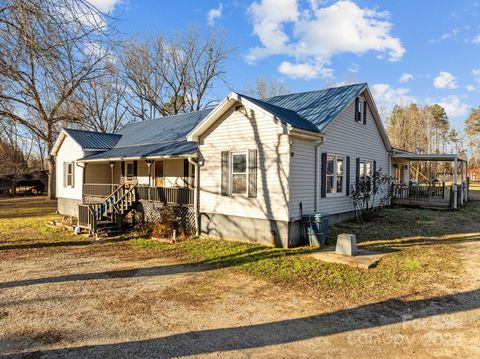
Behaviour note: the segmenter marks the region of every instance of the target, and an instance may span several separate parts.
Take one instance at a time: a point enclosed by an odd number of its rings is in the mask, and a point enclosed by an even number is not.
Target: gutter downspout
[[[196,236],[200,236],[200,228],[199,207],[199,182],[200,184],[199,177],[199,167],[198,160],[194,160],[194,158],[190,157],[188,157],[188,162],[194,166],[195,170],[195,175],[194,196],[194,210],[195,224],[195,228]]]
[[[315,213],[318,213],[319,208],[318,204],[319,200],[319,181],[320,177],[319,162],[319,146],[323,144],[324,142],[323,137],[320,141],[316,141],[315,148],[315,173],[314,194],[314,209]]]

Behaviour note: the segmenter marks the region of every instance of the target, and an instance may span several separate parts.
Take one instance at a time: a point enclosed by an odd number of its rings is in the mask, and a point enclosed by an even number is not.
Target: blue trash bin
[[[305,234],[307,239],[307,243],[311,246],[318,247],[325,246],[328,238],[328,228],[329,214],[314,214],[312,215],[304,215],[302,218],[304,225]]]

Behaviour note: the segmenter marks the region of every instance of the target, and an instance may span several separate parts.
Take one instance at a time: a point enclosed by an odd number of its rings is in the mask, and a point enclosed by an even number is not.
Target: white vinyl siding
[[[201,136],[199,148],[201,156],[204,160],[204,164],[200,169],[200,208],[201,212],[266,219],[288,220],[288,189],[289,145],[285,127],[271,116],[259,111],[254,111],[248,108],[244,111],[235,111],[233,106],[214,124]],[[250,198],[246,195],[221,196],[221,157],[222,151],[228,151],[232,153],[246,153],[253,148],[257,150],[258,163],[257,192],[256,198]]]
[[[66,136],[63,141],[58,151],[56,158],[56,196],[60,198],[74,199],[81,200],[82,198],[83,169],[76,165],[75,161],[83,157],[84,157],[84,152],[78,144],[68,136]],[[66,165],[73,164],[73,186],[64,183],[67,179],[66,175],[67,171]]]
[[[318,193],[317,212],[333,214],[352,211],[353,207],[351,200],[345,193],[321,198],[320,193],[320,177],[321,173],[319,169],[321,161],[321,153],[334,154],[350,158],[350,172],[345,174],[343,180],[345,184],[347,175],[350,179],[350,186],[355,185],[356,177],[356,158],[368,159],[376,162],[377,170],[382,169],[382,173],[388,174],[388,154],[370,109],[368,107],[366,125],[361,121],[355,123],[355,99],[329,124],[325,131],[325,142],[318,147],[318,157],[315,161],[315,145],[306,142],[295,140],[292,146],[292,151],[294,155],[291,160],[290,195],[289,209],[291,218],[296,219],[300,217],[299,203],[302,202],[304,213],[313,213],[315,209],[315,178],[318,178]],[[346,160],[343,167],[346,171]]]

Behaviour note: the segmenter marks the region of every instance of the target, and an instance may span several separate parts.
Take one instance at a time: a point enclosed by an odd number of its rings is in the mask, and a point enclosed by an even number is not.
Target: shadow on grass
[[[413,237],[431,237],[453,235],[460,235],[476,232],[480,232],[480,221],[477,220],[480,216],[480,202],[469,202],[457,211],[437,211],[426,209],[396,208],[389,208],[384,210],[380,216],[365,223],[357,223],[353,221],[344,222],[336,225],[330,226],[330,234],[329,239],[330,243],[335,243],[337,235],[341,233],[351,233],[356,234],[358,242],[382,241]]]
[[[110,243],[125,242],[133,238],[131,237],[125,237],[121,238],[101,239],[97,240],[82,239],[69,241],[65,241],[33,242],[36,240],[22,240],[22,242],[28,242],[24,243],[1,245],[0,243],[0,251],[16,250],[27,249],[37,249],[55,247],[72,247],[83,246],[96,245]],[[3,241],[2,243],[9,243],[9,241]]]
[[[269,346],[292,343],[336,334],[381,327],[398,323],[403,323],[413,328],[417,325],[422,325],[415,322],[408,323],[413,320],[478,309],[480,305],[480,290],[471,291],[409,302],[394,299],[329,313],[298,318],[243,326],[201,330],[193,331],[152,339],[106,344],[89,345],[79,347],[43,350],[28,348],[22,353],[6,355],[7,358],[39,357],[44,355],[55,357],[77,357],[88,358],[109,356],[132,357],[138,355],[145,357],[156,357],[169,358],[257,348],[264,348]],[[362,332],[351,334],[345,345],[355,345],[355,335],[362,336]],[[4,341],[15,343],[18,337],[4,338]],[[317,351],[323,352],[320,346]]]
[[[188,263],[165,265],[143,268],[135,268],[131,269],[99,272],[71,274],[52,277],[18,280],[0,283],[0,289],[55,283],[59,283],[94,280],[105,280],[119,278],[133,278],[171,275],[185,273],[193,273],[248,264],[262,260],[275,258],[286,255],[280,251],[269,249],[260,249],[254,252],[250,249],[232,254],[223,256],[219,256],[214,259]],[[59,242],[59,245],[69,245],[68,242]],[[72,242],[72,245],[81,245],[80,242]],[[83,244],[88,245],[89,243]]]

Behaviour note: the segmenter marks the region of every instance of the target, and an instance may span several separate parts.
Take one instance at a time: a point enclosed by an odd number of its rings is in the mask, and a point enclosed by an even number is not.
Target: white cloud
[[[414,76],[412,74],[408,73],[404,73],[400,76],[399,81],[399,82],[404,83],[408,82],[414,79]]]
[[[479,83],[480,83],[480,68],[478,69],[473,69],[471,73],[474,78],[474,80]]]
[[[394,106],[406,106],[412,103],[415,103],[416,101],[415,97],[411,95],[409,89],[405,88],[392,88],[389,84],[383,83],[375,84],[371,87],[373,96],[376,103],[381,113],[384,118],[390,113]]]
[[[280,73],[288,76],[292,78],[300,78],[309,79],[318,78],[322,72],[322,70],[317,68],[314,66],[307,63],[292,63],[285,61],[279,65],[278,70]],[[331,70],[326,69],[323,77],[330,77],[331,71],[329,75],[327,72]]]
[[[217,19],[221,18],[223,9],[223,5],[221,2],[218,7],[219,8],[213,8],[208,11],[207,16],[207,22],[209,26],[214,26],[215,24],[216,19]]]
[[[96,7],[99,11],[106,13],[110,13],[119,3],[123,2],[123,0],[89,0],[89,3]]]
[[[466,87],[467,91],[471,92],[474,91],[475,91],[475,87],[472,85],[467,85]]]
[[[451,73],[447,72],[441,71],[438,76],[434,79],[433,83],[435,87],[435,88],[442,89],[453,89],[459,87],[456,83],[456,79]]]
[[[480,34],[477,35],[471,39],[470,40],[471,43],[478,45],[480,45]]]
[[[442,99],[438,104],[444,108],[448,116],[455,117],[464,115],[468,112],[469,108],[470,107],[466,104],[462,103],[459,96],[453,95],[451,95],[447,97]]]
[[[400,40],[390,34],[392,25],[388,20],[388,13],[366,8],[361,8],[351,0],[341,0],[329,6],[321,7],[324,2],[310,0],[306,6],[302,7],[294,0],[261,0],[250,5],[249,12],[252,16],[253,30],[263,46],[251,48],[246,58],[248,62],[253,62],[272,55],[285,55],[294,59],[295,63],[288,61],[292,65],[297,64],[304,68],[307,63],[310,69],[317,69],[317,76],[321,77],[334,54],[351,53],[361,55],[369,51],[374,51],[387,56],[390,61],[396,61],[402,58],[405,52]],[[308,70],[306,74],[311,78],[313,74]]]
[[[429,43],[438,43],[449,38],[451,38],[457,36],[462,30],[459,28],[455,28],[450,32],[448,32],[443,34],[437,39],[433,39],[429,40]]]

